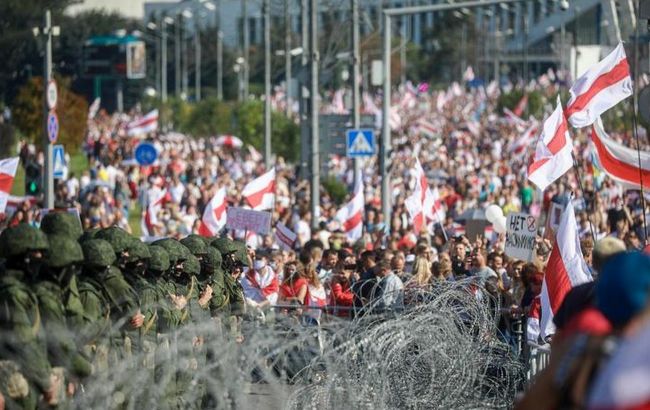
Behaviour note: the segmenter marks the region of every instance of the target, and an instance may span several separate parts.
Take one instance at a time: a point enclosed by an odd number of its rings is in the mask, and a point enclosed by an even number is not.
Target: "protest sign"
[[[533,261],[536,242],[537,226],[536,219],[531,215],[524,213],[509,213],[507,220],[507,228],[505,248],[505,252],[508,256],[525,261]]]
[[[254,211],[254,210],[237,207],[227,207],[227,219],[226,228],[229,229],[249,231],[264,235],[270,233],[271,217],[271,213],[263,211]]]

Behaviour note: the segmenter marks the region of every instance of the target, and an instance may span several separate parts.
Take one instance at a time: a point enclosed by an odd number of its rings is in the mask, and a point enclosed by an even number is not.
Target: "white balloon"
[[[487,207],[485,212],[486,218],[489,222],[494,223],[499,217],[503,216],[503,212],[501,208],[497,205],[496,204],[492,204]]]
[[[505,234],[507,230],[506,226],[507,222],[507,218],[506,217],[502,215],[502,216],[496,219],[493,223],[493,225],[494,231],[500,234]]]

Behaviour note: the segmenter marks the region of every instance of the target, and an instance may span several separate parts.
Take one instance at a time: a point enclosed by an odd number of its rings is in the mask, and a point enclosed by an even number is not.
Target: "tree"
[[[57,106],[60,130],[57,143],[63,144],[69,152],[77,152],[81,146],[86,128],[88,105],[84,98],[69,90],[70,79],[58,79],[57,83],[59,95]],[[29,141],[39,144],[42,140],[43,132],[43,77],[34,77],[21,87],[15,100],[13,116],[16,126]]]

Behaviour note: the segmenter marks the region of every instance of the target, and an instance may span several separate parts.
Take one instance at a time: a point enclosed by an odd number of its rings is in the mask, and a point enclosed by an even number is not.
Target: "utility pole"
[[[177,98],[180,97],[181,91],[181,35],[180,31],[181,29],[180,18],[181,20],[180,14],[178,14],[175,23],[175,62],[175,95]]]
[[[45,156],[45,165],[43,174],[44,202],[44,208],[51,209],[54,207],[54,190],[53,167],[53,150],[48,135],[48,115],[49,111],[48,102],[48,85],[52,78],[52,39],[54,27],[51,24],[51,13],[49,9],[45,12],[43,35],[46,36],[45,45],[44,68],[44,75],[45,79],[44,84],[44,112],[43,129],[44,133],[43,138],[43,149]]]
[[[320,161],[319,138],[319,105],[318,101],[319,59],[318,34],[317,18],[318,16],[318,0],[311,0],[310,36],[311,66],[311,89],[310,93],[311,103],[311,175],[312,179],[311,184],[311,220],[312,230],[317,228],[320,214],[319,210],[320,198]]]
[[[219,29],[217,33],[217,97],[219,101],[223,100],[223,33],[219,25]]]
[[[360,75],[359,68],[360,60],[359,55],[360,51],[359,14],[359,7],[358,0],[351,0],[352,22],[352,77],[353,117],[353,129],[360,129]],[[354,178],[355,184],[361,172],[361,163],[360,158],[354,158]]]
[[[264,116],[264,157],[266,170],[269,170],[271,166],[271,33],[270,26],[271,22],[270,15],[270,0],[264,0],[263,4],[264,24],[264,51],[265,55],[264,60],[265,93]]]
[[[291,88],[292,70],[291,41],[291,33],[290,4],[290,0],[284,0],[284,8],[285,16],[284,14],[285,26],[285,72],[286,84],[285,88],[286,96],[286,113],[287,117],[290,117],[292,112]]]
[[[160,22],[161,32],[161,83],[161,98],[163,103],[167,101],[167,36],[166,21],[166,17],[162,17]]]
[[[185,28],[185,22],[183,19],[183,31],[181,34],[181,70],[182,80],[181,87],[182,85],[181,95],[184,99],[188,99],[188,61],[189,57],[188,53],[189,47],[189,41],[186,37]]]
[[[197,18],[196,26],[196,30],[194,38],[195,40],[195,99],[197,102],[201,100],[201,51],[200,30],[200,26]]]
[[[391,210],[390,183],[388,171],[388,164],[391,147],[391,136],[390,123],[391,85],[390,77],[391,63],[391,39],[392,35],[391,24],[391,15],[384,13],[383,23],[384,33],[383,86],[383,107],[382,130],[379,163],[381,179],[381,198],[383,217],[384,223],[388,231],[391,226]]]
[[[307,96],[308,92],[307,87],[307,67],[309,60],[309,4],[310,0],[300,0],[301,11],[300,15],[301,29],[301,41],[303,52],[301,58],[301,66],[297,94],[299,105],[300,133],[301,146],[300,177],[305,180],[309,174],[310,154],[310,145],[309,112]]]
[[[248,100],[249,92],[249,53],[250,43],[249,34],[250,34],[248,17],[247,0],[241,0],[242,2],[243,31],[243,56],[244,60],[243,67],[243,100],[246,101]]]

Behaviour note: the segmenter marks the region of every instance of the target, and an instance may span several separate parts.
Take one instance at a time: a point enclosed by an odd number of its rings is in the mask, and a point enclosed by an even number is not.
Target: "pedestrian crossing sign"
[[[347,156],[350,157],[356,157],[371,156],[375,154],[375,138],[374,131],[370,129],[349,129],[346,134]]]
[[[65,176],[66,161],[65,160],[65,153],[63,145],[53,145],[52,147],[53,151],[52,156],[53,154],[53,178],[58,179],[63,179]]]

